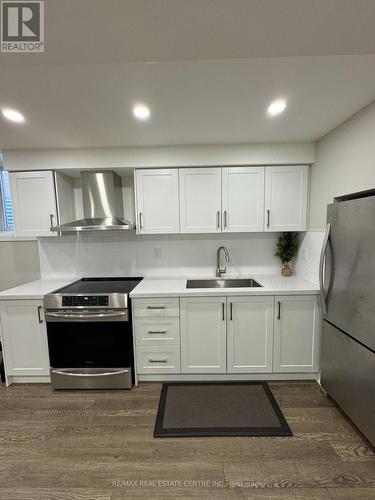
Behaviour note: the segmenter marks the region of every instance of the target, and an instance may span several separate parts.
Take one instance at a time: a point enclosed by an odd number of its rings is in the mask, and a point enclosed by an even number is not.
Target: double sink
[[[262,287],[262,285],[252,278],[248,279],[243,278],[235,279],[219,279],[195,279],[187,280],[186,288],[190,289],[199,288],[228,288],[251,287]]]

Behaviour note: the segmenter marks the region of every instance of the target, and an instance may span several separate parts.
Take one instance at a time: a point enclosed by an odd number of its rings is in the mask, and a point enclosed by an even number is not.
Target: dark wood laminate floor
[[[52,392],[48,385],[19,385],[8,388],[0,387],[0,499],[9,500],[74,500],[119,500],[124,498],[161,499],[312,499],[360,500],[375,499],[375,455],[330,401],[320,393],[318,385],[314,382],[270,383],[272,390],[293,432],[294,437],[226,438],[180,438],[156,439],[152,437],[161,384],[142,384],[132,391],[82,392]]]

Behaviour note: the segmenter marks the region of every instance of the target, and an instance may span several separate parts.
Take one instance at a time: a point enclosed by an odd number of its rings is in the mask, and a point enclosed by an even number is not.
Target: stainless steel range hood
[[[64,232],[92,231],[105,230],[127,230],[135,228],[135,224],[123,218],[123,206],[121,178],[114,172],[110,170],[96,171],[80,171],[82,189],[83,219],[51,227],[51,231]]]

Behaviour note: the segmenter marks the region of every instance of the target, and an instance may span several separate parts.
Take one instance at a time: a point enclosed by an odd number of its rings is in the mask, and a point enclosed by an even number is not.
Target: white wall
[[[317,142],[315,163],[311,169],[309,229],[320,230],[325,227],[326,215],[326,206],[333,201],[333,197],[353,192],[375,188],[375,101],[352,117]]]
[[[216,252],[219,245],[225,245],[229,249],[231,262],[228,268],[228,274],[238,275],[251,274],[269,274],[280,273],[280,261],[274,256],[276,240],[279,234],[262,234],[204,235],[191,235],[137,236],[132,232],[111,233],[107,232],[104,236],[99,233],[39,239],[39,246],[41,273],[44,278],[67,276],[134,276],[138,275],[146,277],[189,276],[215,276]],[[157,257],[160,248],[161,258]]]
[[[36,241],[0,241],[0,291],[40,278],[38,250],[38,246]]]

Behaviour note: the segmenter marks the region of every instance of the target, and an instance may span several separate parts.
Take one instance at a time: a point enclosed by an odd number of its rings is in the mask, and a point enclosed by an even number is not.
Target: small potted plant
[[[282,276],[292,276],[293,272],[291,266],[291,262],[293,258],[297,255],[298,251],[298,233],[294,232],[284,232],[279,238],[276,245],[277,252],[276,250],[275,256],[280,258],[283,266],[281,271]]]

